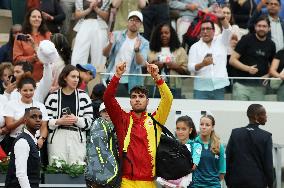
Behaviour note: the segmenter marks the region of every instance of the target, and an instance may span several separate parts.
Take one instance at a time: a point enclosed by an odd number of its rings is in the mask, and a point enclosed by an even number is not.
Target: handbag
[[[154,117],[149,113],[148,115],[153,121],[155,132],[156,149],[157,147],[156,154],[156,176],[168,180],[173,180],[181,178],[191,173],[192,172],[193,162],[191,152],[187,149],[186,145],[182,144],[176,140],[173,134],[164,126],[154,119]],[[164,135],[161,135],[160,142],[158,146],[157,144],[157,124],[160,126]]]

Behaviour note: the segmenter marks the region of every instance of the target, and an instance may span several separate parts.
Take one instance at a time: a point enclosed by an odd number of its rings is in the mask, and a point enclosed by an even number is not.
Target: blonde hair
[[[215,130],[212,130],[211,134],[210,135],[210,141],[211,145],[210,149],[213,154],[219,154],[220,152],[220,146],[221,142],[220,141],[220,137],[216,135]],[[215,125],[215,120],[213,116],[211,115],[207,115],[209,114],[202,116],[202,118],[207,118],[211,120],[213,128]]]

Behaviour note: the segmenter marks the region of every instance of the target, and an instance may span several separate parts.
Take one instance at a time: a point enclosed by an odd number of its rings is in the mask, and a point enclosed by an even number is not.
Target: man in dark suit
[[[249,124],[245,127],[233,129],[228,143],[226,151],[227,161],[227,171],[225,179],[226,183],[229,188],[261,188],[272,187],[273,181],[273,170],[272,147],[272,134],[259,128],[259,125],[265,125],[267,118],[265,109],[262,105],[258,104],[253,104],[248,107],[247,111],[247,115],[249,119]]]

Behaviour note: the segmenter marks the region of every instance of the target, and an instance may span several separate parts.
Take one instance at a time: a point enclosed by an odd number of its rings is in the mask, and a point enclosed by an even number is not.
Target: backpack
[[[154,119],[154,117],[149,113],[148,115],[152,118],[154,126],[155,132],[156,145],[157,149],[156,154],[156,176],[168,180],[173,180],[181,178],[191,173],[192,172],[193,162],[191,153],[188,149],[186,145],[182,144],[176,140],[173,134],[164,126]],[[160,126],[164,135],[161,135],[160,142],[158,146],[157,145],[157,129],[156,125],[158,124]]]
[[[191,23],[187,31],[183,36],[183,45],[184,47],[186,43],[187,44],[189,49],[191,46],[192,45],[199,40],[199,36],[201,29],[201,25],[203,21],[208,20],[212,21],[212,22],[216,23],[218,22],[218,18],[212,13],[206,13],[202,11],[198,11],[198,13],[197,15]]]
[[[93,123],[90,130],[90,134],[89,143],[87,143],[87,152],[86,161],[87,163],[85,173],[86,180],[93,183],[95,187],[103,186],[109,188],[116,188],[120,187],[121,181],[121,176],[120,161],[118,153],[118,145],[114,127],[112,123],[108,122],[102,118],[97,118]]]

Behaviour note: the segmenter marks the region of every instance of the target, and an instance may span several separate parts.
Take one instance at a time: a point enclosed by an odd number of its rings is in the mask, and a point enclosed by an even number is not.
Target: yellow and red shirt
[[[147,112],[144,112],[141,117],[137,117],[133,111],[125,112],[120,106],[115,98],[115,94],[119,83],[119,78],[114,75],[104,94],[104,103],[112,121],[115,127],[116,132],[118,139],[120,156],[122,156],[124,142],[130,123],[131,118],[132,127],[130,135],[129,144],[127,151],[127,158],[132,162],[130,162],[123,157],[123,171],[122,173],[123,177],[132,180],[153,181],[155,176],[155,167],[156,149],[155,132],[153,122],[151,118],[147,114]],[[152,114],[156,120],[162,124],[165,124],[172,104],[173,97],[170,90],[165,82],[162,79],[156,82],[160,92],[161,100],[158,107],[156,111]],[[159,144],[161,133],[161,129],[157,124],[157,140]]]

